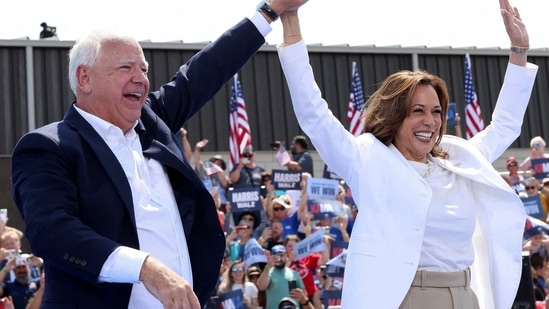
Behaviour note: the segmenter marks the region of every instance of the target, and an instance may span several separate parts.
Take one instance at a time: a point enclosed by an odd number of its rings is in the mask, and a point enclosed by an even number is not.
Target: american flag
[[[465,110],[466,118],[466,138],[469,139],[473,137],[476,134],[484,129],[484,125],[481,112],[476,93],[475,92],[472,79],[471,64],[469,54],[465,54],[465,102],[466,106]]]
[[[240,81],[237,74],[234,75],[230,104],[230,138],[229,142],[230,146],[230,161],[232,167],[240,161],[240,155],[245,147],[252,146],[250,128],[248,122],[247,114]]]
[[[359,136],[363,131],[364,127],[363,118],[361,117],[363,108],[365,103],[361,82],[359,74],[357,67],[356,62],[352,62],[352,79],[350,95],[349,102],[349,107],[347,115],[347,119],[350,123],[349,131],[355,136]]]

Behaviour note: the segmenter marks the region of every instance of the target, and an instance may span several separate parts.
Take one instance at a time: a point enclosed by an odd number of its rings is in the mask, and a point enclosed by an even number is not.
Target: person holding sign
[[[326,164],[347,182],[353,193],[353,198],[359,210],[348,248],[341,308],[410,308],[435,309],[444,308],[511,308],[520,282],[522,266],[522,237],[526,214],[520,199],[492,165],[519,135],[537,72],[537,66],[527,63],[528,33],[518,10],[510,5],[508,0],[499,0],[500,12],[511,46],[504,82],[489,126],[469,140],[446,135],[446,114],[449,102],[449,93],[445,82],[439,77],[424,71],[400,71],[389,76],[368,99],[364,116],[365,130],[359,137],[353,136],[330,111],[314,79],[305,42],[302,38],[297,11],[289,11],[282,15],[284,42],[277,47],[298,122]],[[395,254],[394,248],[401,252],[407,254]],[[387,297],[388,286],[391,296]]]
[[[549,158],[549,154],[545,154],[546,143],[544,139],[540,136],[534,136],[530,141],[530,156],[524,159],[524,161],[519,165],[520,170],[525,171],[529,171],[533,174],[532,168],[532,164],[531,159],[538,159]]]

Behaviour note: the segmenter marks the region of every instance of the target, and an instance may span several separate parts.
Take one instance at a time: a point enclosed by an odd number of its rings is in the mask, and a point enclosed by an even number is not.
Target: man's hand
[[[269,5],[273,10],[275,12],[279,15],[283,14],[285,12],[291,11],[295,11],[309,0],[266,0]]]
[[[150,256],[148,256],[143,264],[140,275],[140,280],[151,294],[161,301],[165,309],[181,309],[186,308],[197,309],[201,309],[200,303],[189,282],[185,280],[159,261]]]

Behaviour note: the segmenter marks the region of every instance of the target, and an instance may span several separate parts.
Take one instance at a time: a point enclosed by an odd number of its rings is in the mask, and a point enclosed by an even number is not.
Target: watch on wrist
[[[309,304],[310,304],[310,300],[308,298],[307,301],[304,303],[300,303],[301,306],[305,306]]]
[[[277,20],[279,17],[279,16],[269,5],[266,0],[264,0],[260,2],[257,7],[257,10],[266,14],[273,22]]]

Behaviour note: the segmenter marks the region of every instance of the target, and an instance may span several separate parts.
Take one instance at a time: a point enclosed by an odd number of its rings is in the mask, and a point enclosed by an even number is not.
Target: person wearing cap
[[[523,175],[518,173],[519,169],[517,160],[514,156],[510,156],[507,160],[506,163],[506,167],[509,173],[507,176],[511,183],[511,186],[515,189],[516,193],[525,192],[525,188],[523,183],[524,179]]]
[[[255,218],[252,213],[247,212],[240,215],[238,223],[232,230],[230,234],[226,237],[226,241],[231,257],[231,262],[238,259],[243,260],[244,256],[244,250],[246,245],[249,240],[253,238],[252,234],[254,230]]]
[[[0,283],[4,280],[6,275],[12,271],[15,275],[15,280],[11,282],[4,282],[0,287],[0,294],[4,297],[11,296],[15,309],[24,309],[29,301],[40,288],[40,279],[31,279],[30,274],[29,261],[24,256],[18,255],[18,256],[11,258],[0,272]]]
[[[281,299],[278,305],[278,309],[300,309],[299,304],[297,301],[290,297],[285,297]]]
[[[331,110],[315,80],[307,45],[302,36],[298,12],[289,12],[283,15],[283,42],[277,46],[279,57],[299,126],[312,142],[325,163],[350,186],[359,212],[348,247],[341,304],[344,309],[371,308],[474,309],[511,308],[521,279],[522,265],[521,247],[526,210],[519,197],[503,179],[492,163],[503,154],[519,135],[539,68],[528,61],[528,32],[518,10],[506,0],[499,0],[498,14],[502,17],[502,26],[513,45],[508,54],[507,68],[489,126],[467,140],[446,134],[450,95],[446,81],[439,76],[423,71],[402,70],[389,75],[368,99],[362,117],[365,126],[358,137],[350,133]]]
[[[260,267],[256,265],[253,265],[248,268],[248,274],[247,272],[248,280],[257,286],[257,282],[262,271]],[[258,295],[257,297],[258,307],[266,308],[266,292],[258,289]]]
[[[246,146],[243,150],[240,158],[238,164],[235,164],[229,174],[229,178],[230,182],[234,188],[244,188],[255,187],[260,188],[262,179],[261,175],[265,170],[263,167],[259,166],[255,163],[255,154],[252,146]]]
[[[540,136],[534,136],[530,141],[530,155],[524,159],[522,163],[519,166],[520,170],[525,171],[530,171],[532,176],[534,175],[534,171],[532,169],[531,159],[549,158],[549,154],[545,153],[546,143],[544,139]]]
[[[541,254],[549,258],[549,239],[546,234],[544,230],[541,226],[537,225],[533,225],[529,218],[527,220],[525,226],[524,232],[524,236],[525,242],[522,248],[522,251],[527,251],[531,254],[536,252],[540,252]]]
[[[282,238],[284,238],[288,235],[293,234],[297,234],[300,223],[301,217],[306,209],[306,204],[305,207],[301,207],[295,212],[291,213],[292,205],[292,201],[289,195],[284,194],[267,202],[267,214],[269,218],[275,218],[279,220],[282,224],[283,229]]]
[[[306,300],[303,301],[302,305],[306,305],[308,302],[304,289],[304,285],[299,273],[298,273],[287,266],[287,253],[285,247],[282,245],[276,245],[271,250],[270,254],[267,254],[268,258],[268,262],[260,276],[257,282],[258,289],[266,291],[267,304],[266,309],[274,309],[278,308],[279,301],[285,297],[291,296],[290,283],[291,281],[295,281],[296,286],[304,295]],[[300,292],[296,291],[295,295]]]

